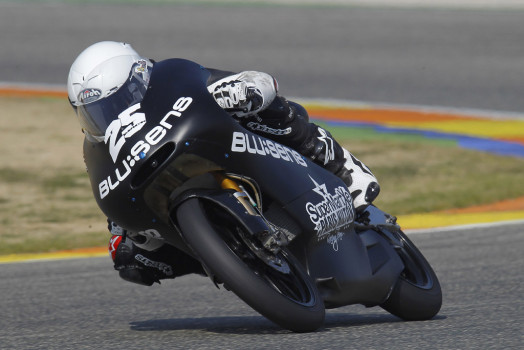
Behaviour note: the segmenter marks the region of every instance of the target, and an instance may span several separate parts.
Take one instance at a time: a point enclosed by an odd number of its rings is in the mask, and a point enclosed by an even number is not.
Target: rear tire
[[[283,260],[290,269],[288,274],[271,267],[255,255],[239,237],[239,230],[243,230],[225,211],[198,199],[194,198],[183,202],[176,211],[176,215],[183,237],[209,271],[221,282],[255,310],[264,316],[282,327],[295,332],[307,332],[316,330],[323,324],[325,315],[325,307],[315,284],[297,260],[285,248],[278,253],[277,257]]]
[[[418,249],[404,233],[400,231],[396,235],[403,244],[402,248],[396,250],[405,266],[404,270],[401,274],[391,294],[385,303],[380,306],[385,310],[405,320],[425,320],[430,319],[438,313],[441,307],[442,301],[442,293],[440,284],[436,275],[429,263]]]

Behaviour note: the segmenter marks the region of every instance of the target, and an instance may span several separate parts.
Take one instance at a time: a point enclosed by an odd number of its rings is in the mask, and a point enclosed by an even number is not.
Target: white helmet
[[[103,139],[107,126],[124,110],[130,106],[141,101],[147,89],[152,66],[152,62],[141,56],[127,43],[106,41],[96,43],[85,49],[76,59],[70,69],[67,83],[69,100],[76,111],[86,135],[91,136],[98,140]]]

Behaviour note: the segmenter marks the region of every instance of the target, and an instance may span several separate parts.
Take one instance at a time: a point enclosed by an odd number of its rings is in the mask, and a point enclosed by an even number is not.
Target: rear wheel
[[[261,250],[265,249],[255,240],[250,241],[248,233],[223,210],[196,198],[183,202],[177,210],[176,215],[184,239],[214,276],[250,306],[261,314],[282,327],[297,332],[314,331],[323,324],[325,313],[324,305],[315,284],[296,259],[285,248],[275,255],[266,250],[267,258],[261,258]],[[259,248],[257,255],[252,251]]]
[[[403,262],[405,267],[398,280],[390,296],[385,303],[380,306],[385,310],[405,320],[424,320],[432,318],[439,312],[442,302],[442,294],[440,284],[436,275],[429,263],[418,249],[404,233],[400,231],[395,234],[402,244],[396,249],[399,256]]]

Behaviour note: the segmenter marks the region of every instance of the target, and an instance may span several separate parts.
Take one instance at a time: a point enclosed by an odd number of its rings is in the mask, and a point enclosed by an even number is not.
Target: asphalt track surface
[[[453,10],[337,8],[177,6],[72,5],[22,2],[18,3],[0,3],[0,29],[2,33],[0,56],[3,81],[64,84],[69,64],[82,48],[97,40],[114,39],[129,41],[138,49],[154,58],[179,56],[197,60],[205,65],[228,69],[257,69],[267,71],[279,77],[282,91],[288,95],[499,110],[518,112],[524,110],[522,95],[524,12],[501,10]],[[524,238],[522,223],[460,230],[445,230],[414,234],[412,238],[433,265],[440,278],[444,293],[443,309],[434,320],[422,322],[404,322],[377,308],[366,309],[357,305],[329,311],[324,328],[312,334],[293,334],[282,330],[254,312],[229,292],[218,290],[205,278],[189,276],[148,288],[125,283],[117,277],[108,258],[43,261],[0,265],[0,349],[124,349],[249,349],[275,348],[304,349],[521,349],[523,342],[524,301],[523,296]]]
[[[524,311],[522,275],[524,236],[520,225],[458,231],[444,231],[411,235],[414,241],[434,266],[443,286],[444,302],[441,312],[433,320],[421,322],[405,322],[380,309],[351,306],[328,311],[324,327],[312,334],[296,334],[284,331],[250,309],[231,293],[218,289],[205,277],[187,276],[152,287],[132,285],[119,279],[113,271],[108,258],[98,258],[0,265],[0,311],[0,349],[521,349]]]

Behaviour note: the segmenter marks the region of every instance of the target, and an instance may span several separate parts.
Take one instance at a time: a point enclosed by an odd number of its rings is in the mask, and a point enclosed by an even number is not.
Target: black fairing
[[[291,205],[299,198],[311,192],[314,185],[312,179],[331,188],[343,186],[342,182],[323,169],[304,159],[296,152],[281,145],[275,150],[276,143],[248,131],[219,107],[208,92],[206,84],[210,72],[194,62],[180,59],[172,59],[155,63],[149,87],[138,111],[145,114],[146,122],[140,131],[125,139],[119,134],[116,138],[125,140],[114,163],[109,152],[110,141],[94,143],[86,140],[84,144],[84,154],[94,195],[102,211],[119,225],[129,230],[137,232],[153,228],[159,231],[170,230],[157,214],[151,211],[144,199],[144,191],[155,176],[169,163],[182,154],[195,154],[211,160],[219,167],[234,173],[239,173],[255,179],[267,197],[276,199],[282,206]],[[172,116],[164,119],[172,128],[163,127],[161,122],[172,109],[174,103],[181,97],[191,97],[193,101],[180,117]],[[155,169],[146,169],[157,150],[172,150]],[[247,147],[243,152],[232,151],[234,132],[242,136]],[[155,145],[148,142],[146,135],[155,128],[166,135]],[[143,146],[147,143],[150,148],[140,160],[134,155],[138,143]],[[308,216],[304,215],[297,218],[299,223]],[[140,181],[135,180],[138,173]]]
[[[154,64],[149,87],[139,109],[134,113],[144,113],[146,121],[139,131],[126,138],[118,129],[111,141],[94,143],[86,140],[84,144],[84,154],[94,195],[99,206],[105,215],[121,226],[133,232],[153,231],[178,248],[189,251],[170,222],[166,212],[170,202],[170,192],[160,196],[156,180],[162,172],[177,162],[183,163],[195,175],[219,169],[249,177],[255,181],[269,204],[268,217],[277,217],[276,224],[293,227],[297,237],[290,247],[317,281],[329,307],[359,302],[376,305],[386,297],[402,268],[402,264],[384,239],[371,231],[363,235],[357,235],[352,224],[354,212],[347,188],[342,181],[324,169],[301,157],[297,152],[248,131],[218,106],[207,90],[208,70],[193,62],[180,59],[169,59]],[[205,169],[194,170],[189,155],[209,161]],[[175,106],[182,97],[192,101],[177,112]]]

